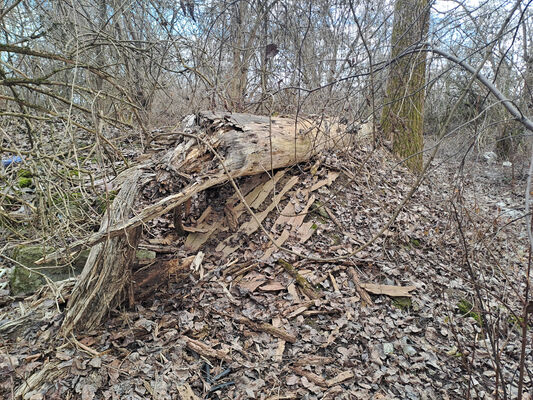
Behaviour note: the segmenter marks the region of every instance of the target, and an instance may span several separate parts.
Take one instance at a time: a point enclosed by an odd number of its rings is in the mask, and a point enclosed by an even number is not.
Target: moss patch
[[[18,186],[21,188],[31,187],[33,183],[32,179],[31,178],[23,177],[19,177],[18,180]]]
[[[85,250],[81,252],[71,265],[59,265],[55,259],[37,266],[36,261],[55,250],[51,247],[43,246],[18,246],[13,253],[13,258],[19,263],[26,267],[26,268],[16,264],[10,277],[10,286],[13,294],[30,293],[34,291],[45,283],[45,278],[30,270],[35,270],[47,276],[53,281],[57,281],[78,275],[82,271],[89,254],[89,250]]]
[[[406,310],[411,309],[413,305],[412,300],[410,297],[395,297],[392,299],[392,303],[394,307],[402,310]]]
[[[55,249],[51,247],[43,246],[19,246],[14,251],[12,257],[26,268],[16,264],[10,276],[10,286],[13,294],[30,293],[35,291],[41,286],[45,284],[45,279],[31,270],[35,270],[45,275],[53,281],[58,281],[79,275],[82,271],[88,258],[90,250],[83,250],[69,265],[61,265],[55,260],[50,260],[49,262],[37,265],[36,261],[48,254],[52,253]],[[136,259],[148,259],[152,260],[156,258],[156,252],[147,250],[138,250],[136,254]]]
[[[311,207],[311,212],[318,214],[321,217],[327,220],[327,219],[331,219],[330,218],[322,202],[318,201],[315,201]]]
[[[479,314],[474,311],[474,305],[467,300],[463,299],[458,302],[457,307],[457,308],[462,315],[466,317],[470,317],[474,319],[478,324],[480,326],[482,326],[482,320]]]

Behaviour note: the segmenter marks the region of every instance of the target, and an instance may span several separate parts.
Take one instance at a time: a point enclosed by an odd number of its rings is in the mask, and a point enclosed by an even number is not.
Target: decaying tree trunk
[[[125,231],[124,235],[111,238],[96,245],[92,248],[83,271],[78,280],[69,301],[69,305],[62,328],[64,334],[72,331],[75,327],[79,330],[84,329],[90,329],[99,324],[109,309],[117,305],[124,296],[123,291],[130,278],[131,270],[128,266],[134,260],[141,232],[141,226]],[[122,188],[104,215],[99,232],[105,233],[111,223],[128,218],[135,201],[139,197],[140,189],[138,182],[143,172],[138,168],[132,168],[125,172],[129,175],[125,180]]]
[[[69,303],[62,330],[65,335],[73,331],[89,330],[97,326],[107,314],[110,308],[116,306],[124,297],[125,288],[131,275],[130,264],[135,255],[143,223],[169,212],[199,192],[229,180],[228,173],[233,178],[261,173],[293,165],[306,160],[324,150],[338,146],[344,148],[350,143],[341,125],[324,121],[314,122],[302,119],[297,122],[289,118],[272,118],[242,114],[231,114],[204,112],[197,117],[196,128],[186,131],[180,144],[155,161],[126,171],[127,176],[109,211],[105,216],[99,231],[83,241],[74,244],[71,248],[75,250],[88,245],[93,247]],[[184,181],[184,186],[179,192],[162,199],[154,204],[134,213],[134,203],[141,193],[142,184],[146,179],[154,176],[153,171],[162,168],[171,172]],[[218,157],[214,156],[213,149],[225,162],[223,167]]]

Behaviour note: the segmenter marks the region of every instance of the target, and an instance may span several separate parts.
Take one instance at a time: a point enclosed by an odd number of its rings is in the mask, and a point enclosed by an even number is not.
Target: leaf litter
[[[410,173],[395,165],[389,154],[362,145],[347,156],[331,152],[323,155],[316,165],[279,172],[273,181],[266,175],[238,180],[244,195],[277,244],[307,256],[327,258],[348,256],[336,262],[315,262],[282,252],[263,234],[228,184],[197,197],[184,221],[187,237],[174,235],[171,216],[154,221],[144,241],[159,253],[154,263],[134,270],[135,308],[116,310],[99,331],[79,333],[76,338],[57,339],[64,306],[74,282],[61,286],[60,297],[45,288],[29,298],[4,301],[1,311],[0,395],[8,400],[21,385],[29,385],[28,399],[271,399],[464,399],[469,387],[473,398],[494,398],[495,369],[488,341],[475,317],[472,283],[464,270],[464,248],[454,227],[450,199],[458,193],[454,164],[440,164],[431,174],[385,234],[359,254],[347,256],[382,227],[415,180]],[[510,321],[509,309],[520,309],[509,288],[519,286],[527,245],[522,227],[511,225],[498,199],[476,172],[462,178],[462,207],[472,211],[464,221],[468,244],[472,245],[471,261],[483,280],[485,301],[499,319],[502,366],[509,393],[513,393],[513,373],[518,369],[519,333]],[[55,380],[38,393],[27,380],[31,374],[44,369],[52,361],[58,361]],[[520,208],[520,195],[502,185],[509,207]],[[532,351],[528,343],[526,387],[531,387]],[[468,316],[457,311],[456,304],[463,299],[473,306]],[[162,172],[159,183],[171,179]],[[479,231],[490,232],[480,240]],[[468,185],[475,185],[475,191],[467,192]],[[172,252],[160,250],[171,245]]]

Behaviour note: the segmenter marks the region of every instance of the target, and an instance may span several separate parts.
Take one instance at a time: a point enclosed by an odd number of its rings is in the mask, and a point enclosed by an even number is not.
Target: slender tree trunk
[[[396,60],[392,63],[388,81],[381,123],[384,135],[393,142],[393,151],[400,157],[406,159],[406,166],[415,171],[421,171],[423,164],[422,152],[423,148],[423,119],[425,88],[426,52],[419,52]],[[394,22],[391,42],[392,48],[391,58],[394,59],[406,49],[423,41],[427,34],[429,23],[429,13],[428,0],[396,0],[394,16]]]

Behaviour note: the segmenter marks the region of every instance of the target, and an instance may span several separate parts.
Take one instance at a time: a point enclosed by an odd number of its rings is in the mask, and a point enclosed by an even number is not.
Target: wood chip
[[[209,357],[218,359],[223,360],[227,362],[231,362],[233,360],[227,354],[219,350],[213,349],[206,344],[200,341],[190,338],[186,336],[180,336],[186,343],[187,348],[205,357]]]
[[[274,357],[273,357],[275,362],[281,362],[283,358],[283,354],[285,349],[285,344],[287,343],[283,340],[279,340]]]
[[[212,207],[210,206],[208,206],[204,211],[197,221],[197,225],[203,223],[206,219],[211,213],[212,211]]]
[[[280,395],[276,395],[268,397],[266,400],[286,400],[299,399],[301,398],[301,394],[299,394],[296,392],[292,393],[291,391],[291,393],[287,393]]]
[[[328,272],[328,275],[333,287],[335,292],[338,293],[340,293],[340,290],[338,285],[334,277],[331,273],[332,272]]]
[[[313,306],[319,306],[321,302],[318,300],[311,300],[299,303],[298,303],[282,311],[281,315],[287,318],[288,319],[293,318],[298,315],[302,313],[309,308]]]
[[[367,291],[373,294],[380,295],[386,295],[392,297],[410,297],[413,295],[408,292],[415,290],[417,288],[414,286],[403,286],[385,285],[366,283],[360,285]]]
[[[319,365],[325,365],[333,363],[336,360],[332,357],[328,357],[315,355],[307,355],[309,356],[304,356],[296,361],[294,364],[296,366]]]
[[[293,366],[289,368],[296,374],[306,378],[311,382],[312,382],[319,386],[323,387],[327,387],[328,385],[325,379],[312,372],[303,369],[299,367]]]
[[[354,373],[350,371],[344,371],[335,377],[326,381],[326,385],[329,387],[333,386],[337,384],[345,381],[354,377]]]
[[[288,293],[291,295],[294,303],[300,303],[300,301],[301,301],[297,291],[296,287],[294,283],[291,283],[287,288]]]
[[[234,317],[233,319],[237,322],[245,325],[249,327],[254,330],[268,333],[274,336],[284,340],[291,343],[295,343],[297,337],[287,332],[283,329],[274,327],[272,324],[266,323],[258,323],[251,320],[245,317]]]

